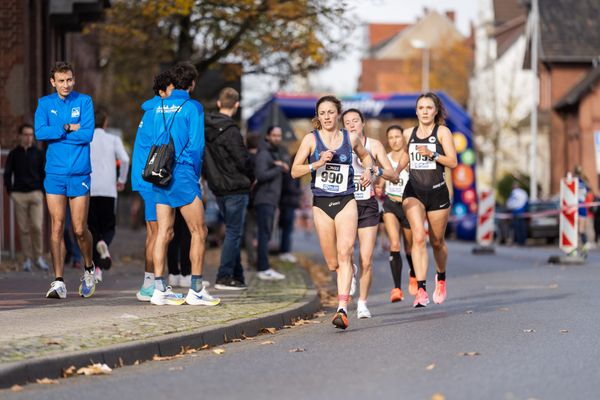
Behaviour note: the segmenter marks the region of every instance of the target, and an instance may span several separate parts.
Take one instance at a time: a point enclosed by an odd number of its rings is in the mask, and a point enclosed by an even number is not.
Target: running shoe
[[[26,259],[23,263],[22,266],[22,270],[25,272],[30,272],[32,268],[32,263],[30,259]]]
[[[413,307],[417,308],[420,307],[425,307],[429,304],[429,300],[427,292],[423,289],[419,288],[416,295],[413,305]]]
[[[44,271],[48,271],[49,270],[49,266],[48,265],[42,256],[39,256],[35,263],[38,268]]]
[[[111,268],[112,264],[112,260],[108,249],[108,246],[104,240],[100,240],[96,245],[96,249],[100,257],[98,261],[99,266],[103,269],[107,270]]]
[[[366,304],[362,302],[358,302],[357,307],[357,318],[360,319],[371,318],[372,316]]]
[[[264,271],[259,271],[257,274],[258,278],[262,280],[281,280],[285,279],[285,275],[278,272],[271,268],[268,269]]]
[[[201,291],[197,292],[190,288],[186,297],[185,302],[190,305],[194,305],[215,306],[220,303],[220,299],[216,297],[210,295],[204,286]]]
[[[445,301],[446,297],[446,285],[445,281],[438,281],[437,278],[437,274],[436,277],[436,285],[435,290],[433,295],[433,299],[434,303],[439,304],[443,303]]]
[[[349,295],[352,296],[355,294],[357,287],[357,281],[356,277],[358,273],[358,267],[354,264],[352,265],[353,269],[353,272],[352,277],[350,290]]]
[[[46,295],[46,298],[48,298],[65,299],[67,295],[66,287],[63,281],[52,281],[51,286]]]
[[[393,288],[390,293],[390,302],[394,303],[397,302],[402,301],[404,298],[403,291],[399,288]]]
[[[418,289],[418,285],[416,277],[411,277],[413,276],[409,277],[409,294],[413,296],[415,296],[417,293]]]
[[[86,270],[81,278],[81,283],[78,291],[81,296],[86,298],[90,297],[94,294],[97,281],[94,269],[90,272]]]
[[[214,288],[218,290],[230,290],[234,291],[245,290],[247,289],[247,285],[240,281],[233,278],[217,278]]]
[[[171,287],[167,286],[166,290],[163,292],[155,288],[151,297],[150,302],[155,305],[181,305],[185,303],[186,299],[181,294],[173,292]]]
[[[297,259],[293,254],[289,253],[283,253],[279,255],[279,259],[282,261],[292,263],[296,263],[297,261]]]
[[[97,282],[102,282],[103,280],[103,274],[101,269],[97,266],[95,268],[95,275]]]
[[[343,329],[345,330],[348,326],[348,321],[346,312],[342,309],[339,309],[334,316],[332,320],[333,325],[337,328],[339,329]]]
[[[142,286],[138,292],[136,293],[136,297],[139,301],[146,302],[150,302],[155,288],[154,284],[150,285],[152,286],[146,287]]]

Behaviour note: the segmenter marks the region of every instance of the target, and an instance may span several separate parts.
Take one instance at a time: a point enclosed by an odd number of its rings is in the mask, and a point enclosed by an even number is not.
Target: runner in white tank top
[[[359,253],[360,263],[360,292],[357,304],[357,318],[370,318],[371,314],[367,306],[367,300],[372,278],[372,259],[377,237],[378,227],[380,221],[379,206],[374,195],[373,184],[365,188],[359,184],[355,186],[355,199],[357,200]],[[378,140],[365,137],[363,131],[365,123],[362,113],[356,109],[348,109],[342,115],[342,120],[346,129],[351,133],[355,133],[362,142],[374,161],[374,169],[375,175],[398,182],[398,175],[392,167],[386,155],[384,146]],[[353,168],[357,177],[365,170],[357,157],[353,153]],[[356,273],[356,267],[353,263],[354,272]],[[353,279],[355,289],[356,279]]]

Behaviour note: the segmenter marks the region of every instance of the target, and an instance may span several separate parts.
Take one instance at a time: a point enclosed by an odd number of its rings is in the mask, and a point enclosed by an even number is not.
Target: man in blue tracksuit
[[[55,279],[45,297],[50,298],[66,298],[66,288],[63,280],[64,258],[62,251],[62,241],[67,201],[70,205],[73,230],[84,258],[85,270],[79,290],[79,294],[84,297],[91,297],[95,290],[96,280],[92,256],[92,238],[87,226],[87,215],[89,200],[91,166],[90,159],[90,143],[93,137],[94,125],[94,111],[91,97],[73,90],[75,82],[73,68],[69,63],[57,62],[51,72],[50,81],[57,93],[40,98],[35,114],[35,133],[37,141],[47,141],[47,146],[44,187],[47,195],[47,202],[51,220],[51,250]]]
[[[152,259],[157,230],[156,205],[152,184],[141,177],[153,140],[153,123],[156,107],[160,104],[160,100],[169,96],[173,88],[170,70],[166,70],[157,75],[154,80],[153,88],[155,96],[142,104],[142,109],[144,113],[136,134],[133,151],[131,174],[132,189],[138,192],[144,201],[146,226],[147,232],[145,246],[145,272],[142,286],[135,296],[141,301],[150,301],[154,288],[154,268]]]
[[[220,300],[210,295],[202,283],[202,273],[207,229],[204,222],[204,209],[201,199],[202,194],[199,182],[204,149],[204,118],[202,106],[197,101],[190,99],[190,93],[194,90],[197,72],[191,63],[179,63],[171,71],[174,88],[169,97],[161,100],[155,109],[153,124],[154,144],[167,144],[171,135],[174,143],[175,157],[172,179],[167,187],[153,186],[155,197],[158,228],[153,257],[155,278],[155,286],[150,303],[157,305],[179,305],[185,302],[191,305],[205,305],[210,306],[219,304]],[[167,247],[172,235],[176,208],[180,208],[181,213],[191,233],[190,257],[192,274],[191,287],[185,299],[181,295],[174,293],[167,287],[164,276]]]

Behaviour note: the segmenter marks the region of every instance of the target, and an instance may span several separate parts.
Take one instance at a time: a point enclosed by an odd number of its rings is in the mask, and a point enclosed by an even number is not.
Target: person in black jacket
[[[204,172],[209,187],[216,197],[219,208],[223,216],[225,225],[225,236],[222,248],[220,264],[215,285],[215,289],[226,290],[246,290],[244,275],[240,257],[245,215],[248,202],[251,185],[254,179],[253,172],[253,166],[239,129],[232,117],[236,114],[239,107],[239,94],[235,89],[227,87],[221,91],[217,103],[219,113],[207,115],[205,121],[205,151]]]
[[[300,185],[300,180],[293,179],[290,172],[283,173],[281,197],[279,203],[279,220],[280,236],[279,259],[283,261],[295,263],[298,259],[291,253],[292,245],[292,237],[295,221],[295,212],[300,206],[300,202],[303,192]],[[283,153],[283,157],[287,156],[287,150],[282,147],[279,151]]]
[[[34,259],[36,266],[43,270],[47,271],[49,268],[43,257],[43,232],[42,228],[44,204],[43,188],[45,160],[44,152],[34,144],[34,127],[30,124],[22,124],[18,130],[20,144],[9,152],[6,162],[4,174],[4,184],[9,195],[14,203],[17,222],[19,229],[21,246],[24,257],[22,268],[25,272],[31,270]]]

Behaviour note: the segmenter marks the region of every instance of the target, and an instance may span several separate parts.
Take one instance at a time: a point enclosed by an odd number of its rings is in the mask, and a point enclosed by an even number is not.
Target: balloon
[[[465,190],[471,187],[474,182],[474,173],[472,168],[463,164],[459,164],[452,172],[453,182],[456,188],[460,190]]]
[[[463,133],[459,132],[455,132],[453,135],[454,143],[457,153],[461,153],[466,149],[468,144],[467,139]]]
[[[468,149],[461,153],[460,155],[460,159],[462,163],[470,166],[474,164],[475,162],[475,153],[472,149]]]

